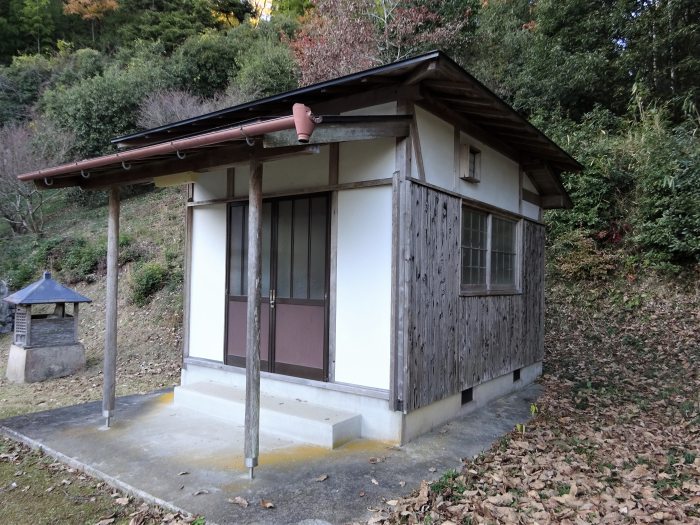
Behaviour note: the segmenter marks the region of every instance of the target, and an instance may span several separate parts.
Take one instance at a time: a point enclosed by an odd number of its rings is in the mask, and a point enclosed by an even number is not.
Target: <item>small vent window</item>
[[[515,382],[520,381],[521,377],[521,369],[517,369],[513,371],[513,382]]]
[[[473,401],[473,387],[471,387],[467,389],[462,391],[461,396],[461,404],[464,405]]]

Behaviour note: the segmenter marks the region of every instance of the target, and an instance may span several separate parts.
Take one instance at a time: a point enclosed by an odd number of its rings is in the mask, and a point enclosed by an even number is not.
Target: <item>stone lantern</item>
[[[11,382],[28,383],[71,374],[85,366],[85,353],[83,345],[78,341],[78,323],[79,303],[92,301],[53,280],[49,272],[44,272],[42,279],[5,298],[4,301],[16,305],[13,344],[11,345],[7,369],[7,377]],[[72,312],[65,307],[72,304]]]

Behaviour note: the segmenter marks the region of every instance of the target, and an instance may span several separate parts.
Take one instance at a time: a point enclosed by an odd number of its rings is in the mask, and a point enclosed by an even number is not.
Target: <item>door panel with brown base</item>
[[[264,203],[263,218],[263,264],[262,293],[265,298],[263,303],[261,345],[261,370],[322,380],[327,380],[328,361],[327,357],[328,321],[327,317],[328,273],[329,200],[327,195],[278,199]],[[230,213],[230,263],[226,363],[242,367],[245,363],[245,318],[247,237],[247,205],[233,204]]]

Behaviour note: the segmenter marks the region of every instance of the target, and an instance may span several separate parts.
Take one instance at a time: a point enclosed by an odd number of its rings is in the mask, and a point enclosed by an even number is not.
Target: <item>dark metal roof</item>
[[[92,302],[92,300],[64,286],[52,279],[50,272],[44,272],[41,279],[29,285],[23,289],[5,298],[4,301],[15,305],[30,304],[71,303],[77,303]]]
[[[441,51],[433,51],[423,55],[264,98],[160,127],[115,138],[111,142],[122,147],[131,147],[163,141],[225,127],[243,120],[266,117],[283,113],[291,103],[302,102],[318,113],[328,114],[323,105],[331,101],[365,94],[371,95],[380,91],[394,90],[398,94],[400,88],[412,85],[417,88],[417,102],[439,114],[440,110],[449,113],[470,126],[492,137],[519,157],[523,164],[547,163],[558,173],[562,171],[582,171],[582,166],[567,153],[500,98]],[[357,108],[368,104],[357,101]],[[560,184],[555,184],[562,191]]]

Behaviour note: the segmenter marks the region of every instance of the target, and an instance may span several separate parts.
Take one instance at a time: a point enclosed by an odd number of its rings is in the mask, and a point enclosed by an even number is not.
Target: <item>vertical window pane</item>
[[[292,297],[297,298],[308,298],[308,294],[309,272],[308,268],[309,256],[309,199],[300,199],[294,201],[293,210],[293,248],[292,271]]]
[[[243,214],[246,209],[242,206],[231,207],[230,240],[230,256],[229,279],[229,295],[242,295],[242,285],[241,281],[243,272],[242,259],[244,254],[243,247]]]
[[[248,263],[247,259],[248,255],[247,253],[248,239],[248,206],[243,206],[242,235],[242,261],[241,268],[242,266],[241,283],[241,295],[247,295],[247,273]]]
[[[467,207],[463,207],[462,212],[462,285],[475,286],[485,285],[485,263],[486,241],[487,214],[471,209]]]
[[[271,203],[263,203],[262,228],[262,271],[261,294],[264,297],[269,297],[270,284],[271,250]]]
[[[291,298],[291,264],[292,242],[292,201],[282,201],[278,203],[277,248],[277,296],[281,298]]]
[[[515,286],[515,257],[516,253],[515,240],[515,233],[516,223],[509,220],[494,216],[492,220],[492,237],[491,268],[491,284],[495,286]]]
[[[327,210],[327,200],[324,196],[311,199],[310,221],[310,274],[309,278],[310,282],[310,299],[324,299],[326,275]]]

